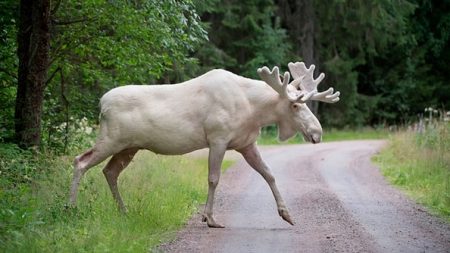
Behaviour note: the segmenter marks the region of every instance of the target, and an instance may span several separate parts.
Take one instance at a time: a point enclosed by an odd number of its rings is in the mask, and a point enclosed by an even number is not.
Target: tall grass
[[[442,122],[429,127],[421,134],[411,131],[401,132],[393,136],[389,146],[378,155],[374,159],[380,166],[383,173],[391,183],[405,190],[408,194],[419,202],[427,206],[432,210],[443,215],[446,219],[450,221],[450,124]]]
[[[0,202],[0,252],[147,252],[161,241],[173,236],[173,232],[185,223],[201,202],[205,202],[207,190],[207,167],[204,159],[194,160],[181,157],[169,157],[155,155],[149,152],[141,151],[119,179],[119,188],[130,212],[125,216],[117,211],[116,205],[101,171],[101,165],[88,171],[81,183],[77,209],[65,209],[72,172],[72,157],[54,157],[50,155],[41,155],[38,159],[27,153],[21,153],[13,147],[5,148],[4,144],[0,148],[0,153],[9,154],[1,159]]]

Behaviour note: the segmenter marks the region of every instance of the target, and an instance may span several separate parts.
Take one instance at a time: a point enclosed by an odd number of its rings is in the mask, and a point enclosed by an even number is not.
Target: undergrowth
[[[117,209],[101,169],[104,163],[89,170],[81,182],[79,192],[78,207],[74,209],[66,207],[70,183],[72,176],[72,162],[75,152],[67,156],[58,156],[48,153],[35,154],[30,151],[23,151],[11,144],[0,144],[0,252],[147,252],[162,241],[172,237],[175,231],[180,228],[206,198],[207,188],[207,165],[204,159],[194,159],[178,156],[159,156],[146,151],[140,151],[130,165],[119,177],[119,188],[129,211],[128,215],[122,215]],[[226,162],[226,167],[231,164]]]
[[[422,133],[418,133],[411,131],[400,132],[391,138],[390,145],[379,154],[374,159],[380,166],[383,173],[388,180],[393,184],[405,190],[409,195],[420,203],[428,207],[433,211],[442,215],[450,222],[450,124],[443,122],[429,127]]]

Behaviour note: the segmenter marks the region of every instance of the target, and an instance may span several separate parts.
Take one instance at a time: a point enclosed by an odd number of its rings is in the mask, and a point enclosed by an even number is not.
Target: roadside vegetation
[[[389,130],[382,128],[378,128],[364,127],[366,128],[349,129],[345,129],[339,130],[334,128],[328,129],[325,128],[323,131],[322,141],[325,142],[335,141],[350,140],[358,140],[381,139],[388,139],[391,133]],[[290,139],[285,142],[279,142],[277,130],[271,127],[263,129],[260,136],[258,140],[258,145],[266,145],[289,144],[298,144],[305,143],[301,134],[298,134],[294,137]]]
[[[446,220],[450,221],[450,123],[446,122],[431,124],[422,131],[418,132],[412,130],[400,132],[394,135],[390,139],[390,145],[374,158],[374,161],[379,164],[384,175],[393,185],[397,186],[418,202],[428,207],[431,211],[442,215]]]
[[[0,252],[146,252],[160,243],[173,237],[176,230],[180,228],[206,199],[207,187],[207,165],[205,159],[193,159],[180,156],[163,156],[144,151],[139,152],[131,164],[119,177],[119,187],[129,212],[124,216],[118,211],[102,172],[102,165],[97,166],[88,171],[81,183],[77,209],[66,208],[70,183],[72,175],[72,161],[74,156],[87,146],[93,138],[83,137],[78,147],[68,151],[69,155],[60,156],[49,152],[34,153],[22,150],[11,144],[0,144],[0,216]],[[224,167],[229,166],[232,162],[226,161]],[[72,138],[70,143],[75,143]]]

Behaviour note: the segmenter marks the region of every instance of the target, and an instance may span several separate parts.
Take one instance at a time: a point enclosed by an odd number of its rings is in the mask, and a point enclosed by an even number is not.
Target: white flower
[[[85,133],[87,134],[91,134],[93,130],[93,128],[91,127],[87,127],[89,126],[85,127]]]

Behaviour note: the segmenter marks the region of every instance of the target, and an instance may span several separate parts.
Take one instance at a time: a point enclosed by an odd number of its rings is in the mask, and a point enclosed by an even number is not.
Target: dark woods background
[[[257,78],[256,69],[264,65],[270,66],[279,65],[284,72],[289,61],[301,61],[316,64],[318,70],[328,75],[321,85],[321,91],[332,85],[341,92],[341,101],[331,106],[323,104],[310,104],[311,108],[320,118],[323,125],[330,127],[386,126],[411,122],[429,106],[440,109],[450,109],[450,89],[450,1],[416,0],[375,0],[369,1],[347,0],[266,0],[162,1],[152,0],[117,1],[91,0],[81,1],[47,0],[3,0],[0,4],[0,141],[15,142],[24,147],[37,146],[60,149],[67,145],[71,132],[97,122],[99,97],[106,91],[117,86],[128,84],[176,83],[199,75],[213,68],[223,68],[248,77]]]

